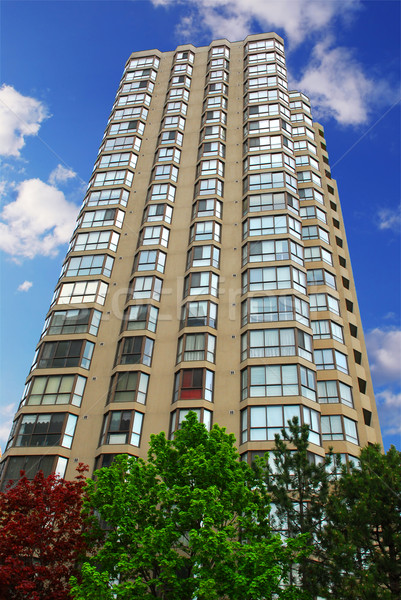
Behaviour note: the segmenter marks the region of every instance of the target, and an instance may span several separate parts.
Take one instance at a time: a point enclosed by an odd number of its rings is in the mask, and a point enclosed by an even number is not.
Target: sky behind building
[[[0,101],[0,142],[1,168],[0,245],[2,269],[0,443],[3,450],[40,333],[100,142],[99,132],[104,130],[124,64],[132,51],[156,48],[164,52],[188,41],[198,46],[223,36],[233,42],[255,32],[275,31],[285,38],[290,88],[300,89],[311,97],[313,115],[324,124],[333,177],[337,179],[385,444],[395,443],[401,449],[400,318],[400,113],[399,109],[400,91],[400,3],[391,1],[344,1],[266,0],[250,4],[245,0],[215,2],[213,9],[206,0],[155,1],[2,2],[2,53]]]

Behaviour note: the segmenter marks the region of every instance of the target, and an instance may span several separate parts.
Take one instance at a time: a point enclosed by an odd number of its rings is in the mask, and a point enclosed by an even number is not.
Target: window
[[[110,277],[114,262],[114,259],[108,255],[100,254],[102,255],[87,255],[72,257],[64,264],[61,274],[61,276],[70,277],[80,276],[101,275],[108,277]]]
[[[132,282],[130,290],[131,298],[134,300],[146,298],[153,299],[159,302],[162,288],[162,281],[160,278],[153,276],[147,276],[145,277],[135,277]]]
[[[138,104],[142,104],[149,107],[151,100],[151,96],[146,93],[132,93],[134,94],[123,95],[119,97],[117,101],[116,106],[126,106]]]
[[[133,71],[127,72],[123,80],[127,82],[130,81],[147,78],[154,80],[156,78],[157,74],[153,69],[148,68],[146,69],[140,69]]]
[[[243,131],[245,137],[249,134],[265,134],[275,132],[285,132],[291,136],[291,127],[285,120],[278,118],[268,118],[270,119],[253,120],[249,120],[245,125]]]
[[[265,89],[266,90],[250,91],[245,97],[245,105],[249,104],[270,101],[268,102],[280,100],[288,104],[288,97],[286,93],[279,89],[275,89],[271,90]]]
[[[244,193],[251,191],[283,187],[288,186],[297,191],[297,186],[295,178],[285,172],[269,172],[267,173],[255,174],[247,176],[244,180]]]
[[[282,260],[287,260],[291,259],[299,264],[303,265],[303,247],[289,240],[261,240],[263,241],[249,242],[242,248],[242,264],[244,265],[248,262],[264,262]]]
[[[312,171],[307,170],[309,171],[298,171],[297,174],[298,181],[299,183],[308,182],[310,181],[314,183],[320,187],[322,187],[321,182],[321,177],[316,174]]]
[[[129,193],[127,190],[121,188],[117,189],[94,191],[89,194],[85,203],[85,205],[89,207],[96,206],[103,206],[116,204],[120,204],[126,206],[128,201]]]
[[[170,231],[168,228],[161,226],[147,226],[142,229],[139,244],[142,245],[160,245],[164,247],[168,247],[169,235]]]
[[[52,305],[55,301],[58,304],[66,304],[89,303],[95,302],[102,305],[104,304],[109,285],[101,281],[77,281],[79,282],[65,283],[56,289]]]
[[[212,403],[213,397],[214,373],[207,369],[197,368],[195,369],[182,369],[176,373],[174,387],[173,402],[180,400],[186,400],[203,399]]]
[[[345,440],[358,445],[358,436],[356,422],[348,418],[340,415],[321,416],[322,438],[324,440]]]
[[[203,128],[201,134],[201,140],[206,139],[220,138],[221,140],[225,140],[226,138],[226,129],[223,127],[219,125],[208,125]]]
[[[220,239],[221,233],[221,225],[214,221],[202,221],[198,222],[191,226],[190,231],[190,243],[194,241],[198,241],[213,240],[219,242],[222,240]]]
[[[115,374],[112,379],[110,389],[108,402],[137,402],[142,404],[146,404],[146,399],[149,379],[149,375],[138,371],[131,371],[129,372],[120,372]]]
[[[159,309],[151,305],[143,304],[131,306],[125,311],[122,327],[123,330],[134,330],[147,329],[155,333],[156,329]]]
[[[282,67],[274,62],[270,63],[267,63],[251,66],[250,65],[246,71],[245,76],[252,77],[265,74],[273,74],[279,72],[284,75],[286,75],[286,69]]]
[[[215,355],[216,337],[207,333],[196,333],[192,334],[186,334],[180,337],[178,341],[177,358],[177,363],[183,361],[194,361],[205,360],[211,362],[215,362]]]
[[[228,95],[228,87],[225,83],[221,82],[212,82],[207,85],[205,89],[205,95],[217,94],[221,94]]]
[[[227,59],[231,58],[230,57],[230,51],[228,47],[226,46],[216,46],[211,48],[209,55],[213,57],[224,57]]]
[[[201,272],[191,273],[185,277],[184,284],[184,297],[191,295],[204,295],[209,294],[216,297],[218,296],[219,276],[209,271]]]
[[[294,417],[298,418],[299,423],[309,425],[309,442],[320,445],[320,428],[319,413],[309,408],[297,405],[274,405],[272,406],[254,406],[244,409],[241,413],[241,444],[250,441],[261,441],[274,440],[276,435],[281,435],[283,429],[288,430],[287,425]]]
[[[186,103],[179,101],[171,101],[173,102],[168,102],[165,107],[165,112],[169,114],[172,113],[180,113],[185,116],[187,113],[188,106]]]
[[[155,201],[166,200],[174,203],[175,197],[176,189],[173,185],[169,184],[155,184],[150,187],[149,193],[148,191],[147,201]]]
[[[156,162],[175,162],[178,164],[180,163],[181,151],[174,147],[165,147],[158,150],[156,158]]]
[[[243,273],[242,282],[242,293],[244,294],[251,291],[281,289],[294,288],[302,293],[306,294],[306,277],[305,273],[294,267],[286,266],[284,267],[268,267],[249,269]]]
[[[161,273],[164,273],[166,258],[167,255],[165,253],[158,250],[143,250],[138,253],[135,258],[134,265],[134,271],[151,271],[156,270]]]
[[[113,151],[125,149],[129,149],[133,148],[134,150],[139,151],[141,146],[141,138],[134,136],[123,136],[125,137],[110,138],[106,139],[101,151]],[[106,163],[101,165],[104,166],[113,166]],[[126,163],[128,166],[129,162]]]
[[[174,144],[174,143],[180,146],[182,146],[183,137],[182,133],[176,130],[172,131],[168,131],[162,132],[159,138],[158,144]]]
[[[48,368],[81,367],[89,370],[94,347],[94,343],[84,340],[64,340],[66,341],[49,342],[45,342],[40,348],[38,356],[37,368]]]
[[[218,108],[226,109],[227,107],[227,99],[223,96],[209,96],[211,97],[207,97],[207,98],[203,104],[203,110]]]
[[[202,155],[203,157],[214,156],[218,156],[224,158],[225,156],[225,152],[226,146],[222,143],[217,141],[215,142],[206,142],[202,144],[199,150],[198,157],[199,159]]]
[[[213,159],[215,160],[204,160],[199,163],[197,170],[197,176],[205,176],[214,175],[224,176],[224,164],[222,161]]]
[[[329,320],[317,320],[311,322],[311,325],[314,339],[334,339],[340,343],[344,343],[343,330],[342,326],[339,325],[333,321]]]
[[[118,233],[111,231],[95,231],[97,232],[84,233],[80,233],[75,236],[71,244],[69,251],[89,251],[107,249],[116,252],[120,236]]]
[[[165,117],[162,123],[162,128],[169,129],[178,129],[182,131],[184,130],[185,126],[185,120],[183,117],[177,116],[169,116]]]
[[[310,306],[310,311],[330,311],[335,314],[340,315],[340,310],[339,301],[335,298],[329,294],[321,293],[319,294],[309,294]]]
[[[348,374],[347,356],[339,351],[329,348],[325,349],[315,349],[314,354],[316,367],[318,370],[337,369],[342,372]]]
[[[280,84],[284,89],[288,88],[287,82],[283,78],[275,76],[270,76],[266,77],[260,76],[262,77],[257,77],[249,79],[248,80],[245,86],[246,92],[248,89],[251,91],[256,88],[271,87],[276,87]]]
[[[150,367],[152,357],[154,341],[146,336],[136,336],[134,337],[127,337],[123,338],[119,341],[116,356],[115,364],[143,364]]]
[[[325,242],[329,244],[329,233],[324,229],[320,227],[315,225],[308,226],[302,227],[302,240],[320,239]]]
[[[188,251],[187,258],[187,264],[186,268],[208,266],[219,268],[220,258],[220,249],[214,246],[209,245],[205,246],[197,246],[193,247]]]
[[[169,224],[171,223],[173,211],[172,207],[166,204],[151,204],[146,207],[144,214],[143,222],[147,222],[164,221]]]
[[[95,168],[104,168],[115,167],[128,166],[135,169],[137,161],[137,155],[133,153],[125,152],[127,153],[116,153],[107,155],[103,155],[100,159]]]
[[[193,72],[192,66],[188,64],[177,64],[173,66],[173,73],[175,74],[179,73],[182,74],[186,74],[190,76],[192,75],[192,70]]]
[[[80,407],[87,379],[79,375],[62,375],[40,376],[32,378],[27,385],[21,405],[22,406],[27,405],[31,406],[42,405],[60,405],[71,404]]]
[[[174,87],[175,86],[185,86],[190,89],[191,83],[191,78],[187,76],[183,75],[178,75],[180,76],[173,76],[170,81],[170,86]]]
[[[46,321],[43,334],[52,335],[84,333],[88,332],[93,335],[97,335],[102,314],[100,311],[92,309],[71,309],[71,310],[54,311]]]
[[[193,219],[198,218],[215,216],[213,217],[221,218],[222,214],[222,202],[216,199],[200,199],[195,202],[193,206],[192,217]]]
[[[316,400],[316,389],[315,374],[312,370],[293,364],[295,365],[272,365],[252,366],[242,371],[242,399],[256,397],[293,396],[301,395],[312,400]]]
[[[150,179],[157,180],[170,179],[176,183],[178,176],[178,168],[172,165],[159,165],[154,168]]]
[[[108,135],[130,134],[137,133],[142,136],[145,126],[143,122],[138,120],[128,120],[112,124],[109,129]],[[138,85],[136,84],[132,84],[133,86]],[[123,87],[130,87],[130,85]],[[129,89],[125,90],[129,92]]]
[[[210,123],[219,123],[226,124],[227,118],[227,116],[225,112],[221,110],[207,110],[203,115],[201,124]]]
[[[207,409],[201,408],[190,408],[188,409],[180,409],[175,411],[171,414],[170,431],[170,438],[173,437],[175,432],[181,428],[182,423],[185,419],[189,412],[195,412],[196,415],[199,422],[204,424],[207,430],[210,431],[212,422],[212,417],[213,413]]]
[[[124,411],[110,411],[104,418],[103,430],[100,441],[100,445],[109,444],[130,444],[134,446],[140,446],[140,442],[143,419],[143,413],[137,411],[128,410]]]
[[[93,211],[86,211],[78,221],[77,227],[80,228],[96,227],[115,226],[121,228],[122,226],[125,214],[124,211],[113,208],[111,209],[105,209]]]
[[[228,70],[229,68],[229,61],[224,58],[217,58],[213,59],[209,62],[208,69],[219,69],[223,68]]]
[[[286,192],[278,192],[276,193],[268,193],[249,196],[244,200],[243,207],[243,213],[252,212],[260,212],[274,210],[279,210],[287,208],[295,213],[299,213],[299,200]]]
[[[212,195],[216,194],[223,197],[223,182],[218,179],[213,178],[211,179],[205,179],[198,181],[195,187],[195,195]]]
[[[268,153],[264,154],[257,154],[248,156],[243,163],[244,167],[244,174],[249,170],[259,170],[282,167],[283,166],[287,167],[292,170],[295,170],[295,164],[293,159],[284,153]]]
[[[326,380],[324,381],[317,381],[317,387],[318,399],[319,403],[341,403],[353,408],[353,403],[352,388],[340,381],[336,380]]]
[[[274,356],[293,356],[298,355],[310,361],[312,360],[312,337],[301,330],[292,328],[285,328],[281,329],[274,329],[252,330],[243,334],[241,338],[241,361],[250,358],[266,358]]]
[[[217,306],[214,302],[203,300],[205,301],[198,301],[188,302],[181,308],[181,315],[180,328],[188,327],[210,326],[208,327],[216,328],[217,320]]]
[[[207,77],[207,81],[209,82],[220,81],[228,82],[229,78],[229,74],[224,70],[217,70],[213,71],[210,71]]]
[[[120,93],[125,94],[135,93],[140,90],[145,91],[152,93],[154,89],[154,83],[149,80],[144,79],[142,80],[138,80],[130,82],[124,83],[120,89]]]
[[[67,448],[71,448],[73,438],[78,417],[76,415],[65,413],[54,413],[50,414],[36,414],[22,415],[15,443],[16,447],[62,446]]]
[[[297,155],[295,159],[297,167],[309,165],[316,169],[317,170],[319,170],[319,162],[314,158],[309,155]],[[292,118],[291,116],[291,120],[293,120]]]
[[[308,246],[304,248],[304,256],[306,262],[321,261],[325,262],[330,265],[333,265],[333,261],[332,254],[324,248],[320,246]]]
[[[300,140],[295,142],[294,143],[294,151],[299,151],[306,150],[316,155],[317,153],[317,148],[315,144],[313,144],[306,140]]]
[[[244,120],[250,118],[259,117],[276,116],[280,114],[280,113],[286,116],[286,118],[289,118],[290,113],[288,109],[278,103],[272,104],[263,104],[259,104],[251,105],[245,110],[244,115]],[[291,143],[291,148],[293,148],[292,141]]]
[[[313,131],[307,127],[301,126],[297,127],[292,127],[292,132],[294,137],[299,136],[306,136],[310,138],[311,140],[315,140],[315,136]]]
[[[326,285],[336,290],[336,281],[335,276],[328,271],[324,269],[308,269],[307,274],[307,284],[310,286],[315,286]]]
[[[193,63],[194,59],[194,54],[190,51],[185,51],[181,52],[178,52],[175,56],[175,60],[176,62],[181,61],[187,61],[191,63]]]
[[[294,320],[305,325],[309,326],[309,305],[306,301],[302,300],[295,296],[266,296],[258,298],[258,297],[249,298],[242,303],[242,325],[249,323],[258,323]]]
[[[142,57],[130,60],[129,68],[133,68],[149,66],[153,66],[157,69],[160,61],[158,57],[154,56],[145,56],[147,57]]]
[[[244,221],[243,226],[243,237],[262,236],[276,234],[289,233],[300,240],[301,236],[301,224],[298,220],[286,215],[277,215],[275,216],[251,217]]]
[[[23,470],[28,480],[32,480],[38,471],[42,471],[45,477],[48,477],[52,472],[56,472],[60,477],[64,477],[68,460],[66,458],[47,454],[45,455],[17,456],[12,456],[7,459],[5,473],[2,482],[2,489],[4,490],[6,485],[9,480],[18,481],[20,478],[20,471]]]
[[[317,207],[315,206],[304,206],[306,207],[302,207],[300,211],[300,215],[302,219],[317,219],[325,223],[327,223],[327,217],[326,213]]]
[[[301,201],[312,200],[314,200],[319,203],[323,205],[324,205],[324,198],[323,194],[322,194],[313,188],[299,188],[298,192]]]
[[[244,152],[252,152],[257,151],[272,150],[277,149],[286,148],[292,151],[293,147],[292,141],[286,137],[281,135],[267,135],[261,136],[249,137],[244,144]],[[292,158],[288,164],[291,169],[294,169],[294,163]],[[281,162],[279,166],[281,166],[283,162],[283,158],[281,158]]]
[[[187,89],[183,88],[172,88],[168,93],[168,99],[171,100],[182,99],[188,101],[189,97],[189,93]]]

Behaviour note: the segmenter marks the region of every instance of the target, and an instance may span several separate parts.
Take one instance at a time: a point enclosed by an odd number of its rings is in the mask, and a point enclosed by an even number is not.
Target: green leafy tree
[[[270,459],[265,463],[267,487],[274,507],[273,525],[287,538],[295,538],[300,535],[307,535],[313,547],[313,555],[301,556],[295,570],[301,588],[313,596],[318,595],[324,574],[323,566],[322,531],[325,523],[326,507],[330,488],[331,472],[329,468],[332,458],[330,454],[318,461],[309,450],[309,425],[300,425],[297,416],[282,430],[281,435],[275,435],[275,447],[270,453]]]
[[[272,533],[269,522],[269,501],[261,474],[240,461],[233,436],[216,426],[209,432],[198,422],[194,413],[190,413],[173,441],[167,440],[164,433],[152,436],[148,462],[120,455],[110,467],[97,472],[96,480],[89,482],[88,491],[90,506],[106,524],[106,537],[82,566],[82,583],[73,582],[73,596],[78,600],[147,600],[159,598],[166,600],[226,600],[293,599],[308,598],[287,583],[290,565],[308,550],[303,539],[293,539],[284,544],[280,537]]]
[[[326,574],[328,585],[324,596],[338,600],[399,600],[401,596],[401,453],[392,446],[386,454],[382,454],[380,446],[373,446],[362,449],[360,457],[360,464],[345,470],[334,485],[328,506],[328,520],[326,532],[326,548],[329,560]]]

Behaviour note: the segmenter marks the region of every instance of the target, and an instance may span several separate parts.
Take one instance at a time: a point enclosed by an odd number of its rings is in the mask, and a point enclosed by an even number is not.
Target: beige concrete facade
[[[209,428],[214,422],[234,433],[244,460],[272,447],[275,433],[294,415],[310,425],[311,456],[318,460],[330,446],[346,459],[358,456],[361,445],[382,442],[337,187],[331,176],[323,128],[312,120],[309,99],[301,93],[288,91],[283,42],[275,33],[250,36],[242,42],[214,41],[209,47],[180,46],[173,52],[145,51],[132,54],[127,62],[80,214],[27,384],[1,464],[3,482],[25,468],[30,476],[40,468],[72,478],[79,461],[93,469],[109,463],[118,452],[146,458],[151,434],[164,430],[171,436],[189,409],[194,409]]]

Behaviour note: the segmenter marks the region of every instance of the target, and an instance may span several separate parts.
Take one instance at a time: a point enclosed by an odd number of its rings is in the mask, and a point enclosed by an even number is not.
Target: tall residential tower
[[[163,430],[172,436],[190,409],[209,428],[214,422],[234,433],[244,460],[271,447],[276,433],[294,416],[310,426],[311,459],[318,460],[330,446],[346,458],[357,456],[362,445],[382,442],[336,184],[331,177],[323,126],[313,122],[308,98],[302,92],[288,91],[283,40],[274,33],[249,36],[242,42],[215,41],[207,47],[181,46],[170,52],[148,51],[132,53],[126,65],[28,379],[2,461],[2,481],[18,477],[21,468],[31,477],[40,469],[73,479],[78,462],[87,463],[91,470],[109,464],[117,453],[146,457],[150,435]]]

